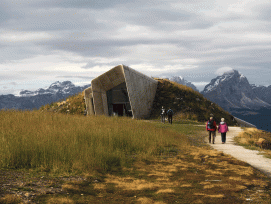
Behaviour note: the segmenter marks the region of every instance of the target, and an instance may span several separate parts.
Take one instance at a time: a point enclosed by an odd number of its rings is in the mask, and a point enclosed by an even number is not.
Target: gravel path
[[[221,134],[217,132],[217,135],[215,139],[215,144],[210,144],[213,148],[226,154],[228,154],[234,157],[239,160],[243,161],[260,170],[266,174],[267,176],[271,177],[271,159],[266,158],[261,155],[259,155],[260,152],[256,150],[251,150],[243,148],[245,147],[239,146],[234,144],[233,138],[238,135],[239,132],[244,131],[239,127],[229,127],[230,132],[227,132],[226,139],[226,143],[222,145],[221,138]],[[207,142],[209,142],[208,139]]]

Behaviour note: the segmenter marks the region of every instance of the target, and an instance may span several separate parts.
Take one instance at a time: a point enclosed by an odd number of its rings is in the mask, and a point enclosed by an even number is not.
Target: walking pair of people
[[[215,143],[216,131],[218,129],[218,132],[221,133],[221,139],[223,145],[226,141],[226,132],[230,131],[229,130],[224,118],[221,118],[221,121],[218,127],[217,129],[217,127],[216,123],[213,118],[214,117],[210,117],[210,119],[206,124],[206,129],[209,133],[209,142],[210,144],[212,140],[213,145]]]
[[[171,108],[169,108],[169,109],[166,113],[166,111],[162,105],[161,114],[160,112],[161,118],[161,122],[165,123],[165,119],[166,115],[168,115],[168,119],[169,123],[173,124],[172,123],[172,120],[173,112]]]

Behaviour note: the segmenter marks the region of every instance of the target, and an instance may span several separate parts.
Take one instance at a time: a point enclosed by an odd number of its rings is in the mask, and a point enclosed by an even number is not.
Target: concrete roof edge
[[[134,69],[129,67],[130,66],[122,65],[123,67],[123,69],[128,69],[128,70],[133,72],[150,81],[156,83],[158,83],[158,81],[140,72]]]

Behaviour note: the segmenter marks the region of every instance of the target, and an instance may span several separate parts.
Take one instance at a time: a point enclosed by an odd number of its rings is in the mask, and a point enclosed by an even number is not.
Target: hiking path
[[[243,131],[240,127],[229,127],[229,132],[227,132],[226,137],[226,143],[222,144],[221,138],[221,134],[217,132],[215,140],[215,144],[210,144],[211,147],[219,151],[221,151],[225,154],[228,154],[239,160],[243,161],[258,169],[264,173],[268,176],[271,177],[271,159],[265,158],[264,156],[260,154],[262,152],[255,150],[250,150],[243,147],[235,144],[234,139],[234,137],[238,135],[239,133]],[[209,142],[208,137],[206,141],[208,144]]]

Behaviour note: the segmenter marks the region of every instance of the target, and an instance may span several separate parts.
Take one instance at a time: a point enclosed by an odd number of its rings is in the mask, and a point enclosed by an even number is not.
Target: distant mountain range
[[[81,86],[75,86],[72,82],[68,81],[61,82],[57,81],[49,86],[49,87],[45,89],[41,88],[35,91],[31,91],[25,90],[21,91],[18,96],[15,96],[11,94],[7,95],[0,95],[0,109],[23,109],[21,110],[28,109],[32,109],[36,108],[38,109],[43,105],[58,101],[66,98],[70,96],[78,93],[89,87],[90,85],[91,84],[80,87]]]
[[[206,85],[204,89],[201,93],[208,99],[216,103],[220,106],[226,110],[230,111],[240,109],[246,109],[255,110],[263,108],[271,108],[271,86],[268,87],[252,85],[248,82],[247,78],[236,70],[232,70],[224,73],[224,74],[213,79],[212,79],[210,83]]]
[[[271,108],[271,85],[267,87],[263,86],[257,86],[248,82],[247,78],[236,70],[226,72],[222,75],[212,79],[210,83],[205,86],[204,90],[200,93],[204,95],[204,97],[217,104],[229,112],[238,112],[246,110],[252,111],[264,108]],[[72,82],[68,81],[61,82],[57,81],[49,86],[48,88],[41,88],[35,91],[22,90],[17,97],[11,94],[7,95],[0,95],[0,109],[6,108],[9,109],[13,108],[18,109],[28,109],[39,108],[43,105],[58,101],[80,92],[89,87],[90,84],[83,86],[75,86]],[[199,92],[197,88],[190,82],[179,76],[170,77],[170,80],[187,86]]]
[[[185,85],[192,88],[194,90],[198,92],[200,91],[196,88],[196,87],[195,85],[190,82],[189,82],[183,78],[179,76],[172,76],[174,77],[170,78],[170,80],[180,84]]]
[[[75,86],[71,81],[67,81],[61,82],[58,81],[53,83],[47,88],[41,88],[35,91],[23,90],[16,96],[11,94],[5,95],[0,95],[0,109],[22,109],[20,110],[29,109],[35,109],[33,108],[39,109],[41,106],[64,99],[70,96],[78,93],[82,91],[90,86],[90,84],[83,86]],[[171,80],[176,82],[190,87],[197,91],[198,91],[196,87],[191,83],[187,81],[180,77],[172,77]]]

